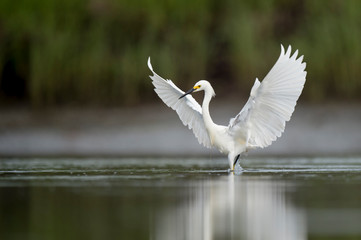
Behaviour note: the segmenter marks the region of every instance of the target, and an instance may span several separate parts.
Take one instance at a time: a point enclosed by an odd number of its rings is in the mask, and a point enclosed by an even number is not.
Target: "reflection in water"
[[[253,168],[249,167],[242,175],[236,176],[214,168],[218,161],[209,163],[209,159],[180,160],[174,159],[113,159],[0,159],[0,239],[112,239],[116,238],[127,239],[278,239],[323,239],[360,239],[361,233],[361,158],[341,159],[268,159],[252,160]],[[218,169],[223,169],[223,161]]]
[[[188,188],[192,191],[190,199],[176,205],[165,208],[155,214],[155,229],[152,235],[154,234],[154,239],[264,239],[290,240],[307,238],[306,219],[304,212],[296,208],[286,196],[286,183],[282,181],[274,181],[270,179],[248,179],[230,174],[222,179],[203,181]]]

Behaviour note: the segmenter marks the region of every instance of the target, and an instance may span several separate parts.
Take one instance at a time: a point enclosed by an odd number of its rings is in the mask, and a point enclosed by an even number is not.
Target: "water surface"
[[[239,175],[235,175],[227,170],[227,163],[226,159],[204,158],[71,158],[24,158],[0,159],[0,227],[1,239],[175,239],[326,239],[361,239],[361,158],[256,158],[243,160],[242,165],[245,171]]]

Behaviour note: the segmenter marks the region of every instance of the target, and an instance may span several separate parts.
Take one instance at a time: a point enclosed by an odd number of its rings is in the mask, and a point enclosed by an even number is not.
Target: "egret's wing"
[[[205,127],[204,122],[202,116],[202,108],[192,96],[188,95],[180,99],[178,98],[185,93],[177,87],[171,80],[166,80],[164,79],[154,72],[149,57],[148,61],[148,65],[149,69],[153,72],[153,76],[150,77],[155,88],[154,90],[167,106],[171,108],[176,111],[184,125],[193,130],[194,134],[198,140],[198,142],[208,148],[211,148],[211,142]]]
[[[261,83],[256,79],[249,98],[246,104],[238,115],[234,118],[230,120],[229,127],[229,132],[235,136],[243,137],[246,141],[248,146],[259,147],[263,148],[269,145],[280,136],[284,130],[286,121],[289,121],[297,101],[302,91],[304,85],[307,72],[305,71],[306,63],[302,63],[303,55],[297,59],[298,49],[291,57],[291,47],[289,46],[286,52],[281,44],[281,53],[276,63]]]

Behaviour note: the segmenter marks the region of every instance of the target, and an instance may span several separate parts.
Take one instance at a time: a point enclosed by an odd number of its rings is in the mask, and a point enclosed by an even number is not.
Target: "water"
[[[0,160],[0,229],[1,239],[251,239],[286,240],[299,239],[361,239],[361,158],[264,158],[243,160],[242,165],[244,172],[237,174],[227,172],[227,159],[149,158],[135,159],[97,159],[93,158],[71,159],[58,158],[48,159],[4,159]]]

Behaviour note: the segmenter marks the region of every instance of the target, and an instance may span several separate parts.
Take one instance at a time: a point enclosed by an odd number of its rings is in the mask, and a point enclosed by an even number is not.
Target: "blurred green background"
[[[148,56],[152,57],[153,68],[162,76],[171,79],[182,88],[187,89],[200,79],[207,79],[213,84],[217,93],[228,96],[240,96],[246,98],[256,77],[263,78],[279,56],[280,44],[291,45],[303,54],[307,63],[308,76],[302,100],[313,102],[336,100],[361,100],[361,94],[361,1],[267,0],[228,1],[210,0],[64,0],[1,0],[0,5],[0,100],[2,106],[20,103],[36,107],[44,107],[58,105],[78,105],[129,106],[156,99],[148,76],[150,72],[146,64]]]

